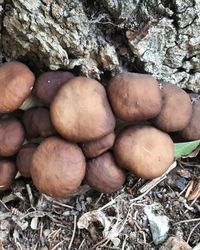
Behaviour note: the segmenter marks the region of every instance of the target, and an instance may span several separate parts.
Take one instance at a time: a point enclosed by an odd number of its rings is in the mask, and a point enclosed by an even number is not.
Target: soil
[[[179,161],[177,167],[170,172],[165,179],[157,185],[145,195],[141,195],[139,191],[146,181],[137,178],[131,175],[127,176],[127,180],[122,190],[110,195],[101,194],[84,185],[71,197],[64,199],[56,200],[39,193],[32,184],[31,179],[17,178],[11,190],[0,194],[0,244],[0,250],[7,249],[12,250],[16,249],[47,250],[82,249],[86,250],[97,249],[159,249],[161,245],[156,246],[153,242],[148,220],[144,210],[144,206],[152,204],[159,204],[163,207],[160,212],[168,217],[170,222],[170,229],[167,237],[179,235],[193,247],[199,243],[200,229],[200,203],[199,199],[191,201],[186,198],[188,190],[187,186],[190,181],[199,179],[200,173],[200,158],[198,155],[196,158]],[[86,229],[80,229],[80,217],[87,212],[94,213],[92,221]],[[106,223],[112,221],[112,226],[105,231]],[[95,213],[99,214],[101,218],[97,220]]]

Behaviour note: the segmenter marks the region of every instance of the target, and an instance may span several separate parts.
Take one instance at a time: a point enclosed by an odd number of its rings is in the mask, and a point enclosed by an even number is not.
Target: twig
[[[15,241],[17,248],[18,249],[23,250],[20,244],[20,243],[15,240]]]
[[[154,179],[146,184],[139,190],[142,194],[135,198],[131,199],[131,202],[139,200],[142,198],[148,193],[156,186],[167,177],[166,175],[173,169],[176,167],[177,163],[178,162],[174,162],[163,175],[159,177]]]
[[[105,238],[103,239],[97,243],[92,247],[92,250],[98,248],[96,247],[106,242],[108,240]]]
[[[110,241],[110,239],[107,239],[106,242],[105,242],[99,247],[103,248],[101,247],[106,247],[106,246]]]
[[[73,209],[74,207],[60,202],[53,200],[53,203],[58,205],[62,207]]]
[[[181,164],[186,166],[187,167],[195,167],[200,168],[200,164],[195,162],[186,162],[178,160],[179,164],[180,162]]]
[[[53,199],[53,198],[46,196],[48,195],[43,194],[43,197],[48,201],[53,202],[51,203],[56,204],[63,207],[73,209],[74,207],[60,202]]]
[[[43,236],[43,221],[42,223],[41,221],[40,226],[39,239],[41,243],[42,244],[44,240],[42,236]]]
[[[193,189],[194,183],[194,181],[192,180],[188,182],[188,187],[185,194],[185,198],[188,199],[189,196]]]
[[[190,182],[188,182],[188,183],[185,187],[179,194],[180,196],[186,191],[190,184]]]
[[[115,203],[116,201],[117,196],[115,199],[113,199],[102,207],[98,209],[99,211],[103,210],[108,207]]]
[[[127,234],[126,236],[125,234],[125,238],[122,245],[122,250],[124,250],[126,245],[126,242],[128,238]]]
[[[20,172],[18,171],[15,177],[15,179],[16,179],[22,176]]]
[[[102,198],[104,194],[105,193],[101,193],[101,194],[95,203],[96,206]]]
[[[131,193],[132,192],[141,180],[141,178],[139,178],[136,182],[130,189]]]
[[[80,250],[82,247],[85,241],[85,240],[84,238],[79,246],[78,250]]]
[[[33,250],[36,250],[38,246],[39,242],[37,242]]]
[[[195,219],[190,219],[177,222],[173,224],[173,226],[178,225],[183,223],[187,223],[192,222],[200,221],[200,218],[193,218]]]
[[[197,196],[195,198],[190,205],[191,206],[195,205],[194,204],[200,196],[200,191]]]
[[[61,230],[61,228],[60,228],[56,230],[51,232],[48,236],[48,238],[50,238],[54,239],[58,234]]]
[[[149,193],[150,190],[147,190],[146,192],[139,196],[130,200],[132,202],[139,200],[144,197],[147,193]]]
[[[189,235],[187,241],[188,244],[189,242],[189,241],[191,237],[191,236],[196,228],[200,225],[200,221],[198,224],[194,226]]]
[[[167,170],[163,175],[159,177],[152,180],[146,184],[141,188],[139,190],[140,193],[144,193],[148,190],[149,191],[157,185],[167,177],[165,176],[177,166],[177,162],[174,162]]]
[[[26,188],[28,193],[29,200],[32,208],[33,206],[34,208],[34,201],[31,189],[29,184],[26,184]]]
[[[52,248],[51,250],[56,250],[57,247],[63,244],[64,240],[61,241]]]
[[[148,243],[146,241],[146,236],[144,231],[142,231],[144,243]]]
[[[0,202],[5,209],[10,212],[10,210],[2,200],[0,198]]]
[[[145,204],[135,203],[131,203],[130,205],[131,207],[134,206],[138,207],[142,207],[147,206]]]
[[[70,250],[75,236],[76,228],[77,220],[77,216],[74,216],[74,223],[73,232],[68,248],[68,250]]]

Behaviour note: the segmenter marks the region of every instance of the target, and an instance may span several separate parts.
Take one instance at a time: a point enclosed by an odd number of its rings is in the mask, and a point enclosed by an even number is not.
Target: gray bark
[[[73,70],[80,74],[101,79],[107,79],[107,74],[112,75],[122,71],[147,72],[153,75],[159,80],[169,81],[196,92],[200,91],[200,0],[175,0],[171,1],[163,0],[98,0],[94,1],[88,0],[8,0],[0,1],[1,45],[1,60],[10,60],[17,59],[26,62],[37,72],[48,69],[56,70],[60,68]]]

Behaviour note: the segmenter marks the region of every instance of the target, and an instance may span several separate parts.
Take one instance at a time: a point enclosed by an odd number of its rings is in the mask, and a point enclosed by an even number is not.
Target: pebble
[[[168,235],[169,227],[169,219],[167,216],[163,215],[156,215],[154,212],[155,210],[161,212],[162,210],[162,206],[158,204],[153,204],[155,205],[148,205],[144,207],[144,211],[148,218],[150,225],[151,232],[154,243],[157,245],[165,241]]]

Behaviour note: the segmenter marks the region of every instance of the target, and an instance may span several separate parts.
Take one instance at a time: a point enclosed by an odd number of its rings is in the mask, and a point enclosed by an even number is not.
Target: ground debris
[[[176,174],[183,174],[187,184],[191,181],[196,179],[200,174],[200,168],[196,167],[198,163],[198,157],[194,165],[194,159],[192,160],[193,167],[184,165],[180,167],[178,161],[178,166],[169,173],[162,182],[159,180],[152,188],[152,183],[137,178],[131,175],[128,176],[126,184],[123,189],[113,194],[107,195],[98,193],[84,186],[74,196],[63,199],[53,199],[36,191],[30,180],[20,177],[15,182],[12,190],[0,194],[0,222],[1,226],[0,235],[0,239],[4,250],[27,249],[52,249],[59,250],[73,249],[88,250],[95,249],[104,250],[108,249],[133,250],[147,249],[158,250],[160,246],[154,244],[148,219],[145,213],[145,207],[149,207],[154,204],[158,204],[162,205],[162,213],[158,215],[166,215],[170,221],[170,229],[168,233],[169,237],[175,235],[177,231],[182,231],[183,238],[191,247],[195,247],[199,242],[200,227],[199,198],[191,208],[189,201],[185,197],[185,192],[181,193],[173,184],[167,181]],[[20,191],[20,194],[23,199],[7,198]],[[146,188],[145,193],[140,192]],[[27,184],[31,187],[27,189]],[[31,190],[32,196],[29,195]]]
[[[179,237],[171,237],[163,244],[164,245],[160,247],[159,250],[189,250],[193,249],[188,245],[188,243],[184,241],[184,240]]]

